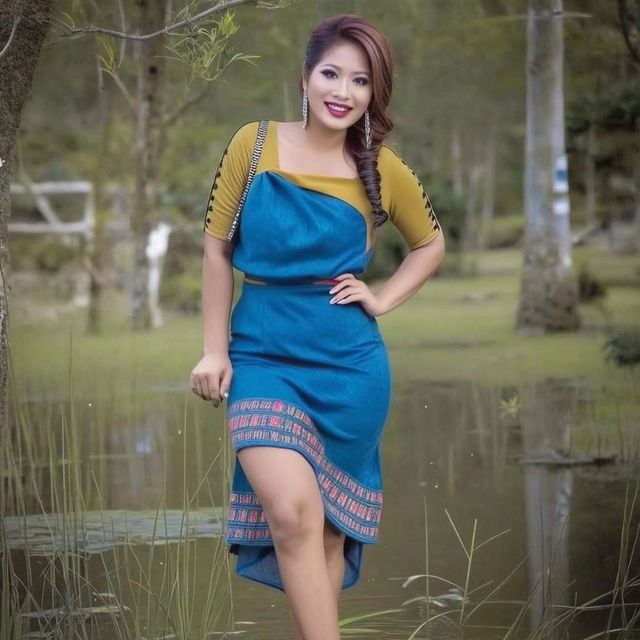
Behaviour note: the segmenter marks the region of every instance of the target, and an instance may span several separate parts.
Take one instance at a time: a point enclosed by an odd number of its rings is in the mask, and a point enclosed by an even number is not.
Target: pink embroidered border
[[[238,400],[229,406],[228,421],[233,446],[235,450],[250,442],[271,443],[275,446],[289,446],[305,453],[314,465],[325,504],[334,521],[342,524],[354,538],[367,542],[373,542],[377,540],[383,498],[382,491],[369,489],[337,467],[326,458],[323,444],[315,429],[314,423],[306,413],[291,403],[285,401],[257,398]],[[226,537],[230,542],[269,541],[271,537],[265,515],[254,492],[231,492]]]

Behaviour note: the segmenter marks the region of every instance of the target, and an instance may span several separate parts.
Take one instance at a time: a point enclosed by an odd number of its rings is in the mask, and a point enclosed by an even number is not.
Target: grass
[[[636,511],[640,482],[633,487],[628,482],[625,495],[615,584],[607,591],[580,604],[556,605],[551,598],[557,547],[553,549],[550,558],[544,560],[544,570],[526,601],[522,602],[512,624],[493,636],[502,640],[521,638],[532,640],[561,637],[569,637],[570,627],[581,616],[594,611],[609,610],[607,627],[581,640],[593,640],[606,637],[631,638],[635,636],[640,618],[640,602],[627,602],[627,594],[640,586],[640,575],[631,575],[631,569],[638,552],[640,527],[633,528],[634,515]],[[429,573],[429,552],[427,506],[425,497],[424,510],[425,552],[425,573],[411,576],[404,582],[403,589],[417,581],[424,581],[425,594],[403,602],[403,606],[420,602],[424,604],[425,618],[406,639],[445,637],[467,637],[472,630],[486,628],[474,623],[473,617],[483,609],[490,606],[519,604],[512,601],[503,601],[497,597],[502,588],[511,580],[522,567],[531,553],[543,553],[542,549],[529,549],[526,555],[508,575],[494,586],[493,581],[473,587],[471,577],[474,561],[481,548],[507,534],[510,530],[504,530],[480,542],[476,542],[477,520],[474,521],[470,540],[465,544],[458,528],[445,508],[445,513],[467,562],[463,584],[459,584],[447,578]],[[430,595],[432,580],[449,586],[454,598],[447,598],[458,603],[460,607],[434,613],[434,603],[441,607],[446,606]],[[532,631],[525,633],[522,629],[535,597],[542,599],[542,614]],[[565,525],[570,516],[569,512],[559,536],[568,536]],[[617,612],[621,621],[617,627],[614,623],[614,616]]]
[[[105,492],[110,486],[99,469],[105,458],[101,454],[86,456],[85,447],[96,443],[87,432],[87,425],[79,419],[73,383],[69,384],[68,410],[61,407],[60,423],[52,414],[48,420],[35,420],[13,396],[16,432],[2,431],[1,438],[3,481],[0,490],[0,511],[22,525],[21,539],[8,535],[8,520],[2,518],[2,589],[0,593],[0,639],[16,640],[28,637],[107,637],[119,640],[143,640],[153,638],[210,638],[212,629],[228,630],[233,618],[228,555],[221,529],[220,512],[214,516],[219,529],[215,535],[204,536],[194,531],[194,522],[200,513],[199,502],[216,505],[212,484],[222,487],[222,496],[228,486],[228,442],[224,440],[194,489],[188,490],[187,474],[190,469],[191,436],[200,430],[191,428],[192,418],[185,409],[180,426],[184,435],[179,456],[183,476],[181,505],[177,516],[166,509],[169,492],[165,486],[151,515],[152,527],[141,528],[133,522],[122,522],[122,514],[107,509]],[[28,513],[53,514],[47,529],[36,531],[25,526]],[[118,516],[127,533],[122,537],[112,529]],[[164,448],[164,479],[169,478],[168,448]],[[112,425],[107,420],[90,426],[97,431]],[[100,546],[100,522],[105,541]],[[172,527],[173,537],[165,534]],[[96,552],[96,522],[98,536]]]
[[[625,459],[640,457],[640,440],[637,426],[640,403],[637,392],[638,371],[616,367],[604,359],[605,329],[609,321],[619,325],[637,325],[640,317],[639,257],[600,253],[588,247],[578,247],[573,255],[576,267],[586,262],[602,281],[611,285],[602,303],[580,305],[584,324],[579,332],[547,335],[528,335],[516,332],[515,323],[521,256],[517,250],[490,251],[477,255],[478,275],[473,277],[433,278],[410,300],[377,320],[390,353],[395,384],[426,384],[432,381],[475,381],[488,386],[520,385],[548,378],[571,379],[589,386],[599,398],[589,409],[593,414],[576,430],[572,442],[577,452],[621,453]],[[105,301],[105,330],[102,336],[85,336],[83,314],[77,314],[60,324],[35,323],[12,327],[10,339],[16,368],[16,381],[23,395],[38,398],[66,397],[66,365],[73,354],[73,372],[76,396],[90,399],[111,395],[148,396],[151,403],[154,390],[187,388],[189,372],[201,355],[201,318],[167,314],[165,327],[160,331],[136,334],[130,331],[127,302],[121,293],[111,291]],[[237,298],[242,287],[238,281],[235,294]]]
[[[22,639],[27,621],[38,624],[40,637],[66,632],[87,635],[86,620],[103,620],[97,634],[119,639],[212,637],[206,630],[229,630],[233,616],[229,559],[220,537],[210,544],[190,534],[189,521],[202,504],[222,506],[230,478],[229,441],[219,414],[210,433],[220,450],[207,469],[190,460],[186,443],[200,432],[187,387],[188,374],[201,353],[201,319],[168,314],[163,330],[135,335],[129,331],[126,301],[120,292],[107,292],[104,335],[84,336],[82,314],[70,315],[58,325],[39,321],[10,327],[14,430],[1,433],[2,476],[0,511],[21,516],[34,512],[64,514],[64,545],[54,546],[38,560],[27,550],[24,568],[2,535],[2,591],[0,597],[0,639]],[[378,320],[391,356],[395,383],[477,379],[488,385],[514,385],[552,377],[580,379],[601,390],[603,402],[584,406],[572,434],[572,446],[584,450],[616,450],[626,459],[639,459],[637,374],[605,363],[602,351],[603,331],[608,318],[619,324],[638,324],[640,293],[637,283],[638,258],[611,256],[580,248],[574,255],[611,285],[603,306],[583,305],[584,328],[577,333],[533,336],[514,331],[520,255],[514,250],[493,251],[478,256],[478,276],[463,278],[434,278],[408,302]],[[167,404],[155,408],[167,418],[163,469],[180,468],[184,477],[177,497],[186,525],[178,543],[166,545],[155,529],[144,545],[126,541],[99,555],[99,571],[78,541],[82,539],[87,511],[97,509],[107,515],[109,481],[104,443],[113,430],[114,417],[132,427],[154,406],[163,389],[185,390],[182,414]],[[453,520],[446,514],[468,565],[462,582],[429,574],[428,522],[425,508],[425,573],[406,579],[405,588],[424,579],[425,594],[405,601],[401,607],[342,619],[344,637],[380,633],[380,628],[406,628],[393,616],[422,601],[426,617],[407,633],[407,640],[427,636],[436,628],[460,635],[473,626],[473,616],[486,606],[500,604],[496,594],[519,566],[495,586],[472,584],[474,561],[479,550],[498,536],[477,542],[475,521],[470,541],[464,542]],[[629,571],[629,557],[638,550],[630,526],[638,489],[625,507],[617,582],[601,597],[557,612],[549,601],[545,615],[532,639],[551,637],[556,628],[601,605],[619,613],[628,590],[640,583]],[[154,506],[155,522],[165,521],[177,490],[160,486]],[[532,600],[533,592],[507,628],[499,632],[502,639],[517,638]],[[433,580],[453,588],[448,599],[433,595]],[[125,455],[135,450],[135,431],[124,439]],[[619,629],[622,634],[638,622],[634,613]],[[37,612],[44,597],[51,605],[48,613]],[[436,611],[444,603],[459,602],[457,608]],[[206,594],[196,608],[195,592]],[[205,553],[206,576],[198,558]]]
[[[606,364],[602,355],[603,331],[607,321],[601,305],[582,305],[583,329],[575,333],[540,335],[527,335],[516,332],[515,323],[519,284],[520,256],[513,250],[484,253],[479,260],[480,276],[473,278],[437,278],[430,280],[418,294],[404,305],[379,319],[386,341],[396,358],[394,364],[398,375],[431,379],[480,379],[489,384],[519,383],[547,377],[579,377],[593,381],[613,378],[623,380],[627,374]],[[640,316],[640,288],[625,287],[611,288],[604,304],[606,311],[616,324],[637,324]],[[633,283],[633,262],[622,256],[623,267],[611,261],[602,266],[598,273],[605,281],[610,271],[627,274],[627,283]],[[485,298],[475,301],[469,296],[484,294]]]
[[[636,274],[640,261],[637,257],[594,254],[592,249],[577,248],[575,258],[576,265],[588,260],[602,280],[615,282],[602,305],[582,305],[583,328],[580,332],[537,336],[521,334],[514,329],[519,283],[520,256],[517,250],[492,251],[479,255],[479,276],[459,278],[432,278],[411,300],[377,319],[393,359],[394,372],[398,379],[481,379],[488,384],[516,383],[548,376],[620,381],[629,374],[605,363],[602,352],[604,328],[609,317],[617,324],[637,324],[640,316],[640,292]],[[83,335],[84,319],[82,314],[71,316],[63,323],[55,325],[38,321],[11,328],[10,339],[16,365],[17,380],[22,389],[54,389],[57,381],[63,380],[70,347],[75,354],[74,372],[80,383],[102,377],[120,381],[125,389],[137,381],[186,383],[189,372],[201,353],[201,318],[167,314],[165,326],[161,331],[138,334],[130,333],[127,302],[121,293],[110,291],[105,301],[105,332],[101,337]],[[478,294],[485,297],[473,301]]]

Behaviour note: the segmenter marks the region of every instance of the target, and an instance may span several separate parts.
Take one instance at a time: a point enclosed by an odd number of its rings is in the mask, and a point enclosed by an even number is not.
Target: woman
[[[303,96],[303,122],[250,122],[239,128],[230,141],[218,167],[205,216],[205,249],[203,272],[204,355],[191,374],[192,391],[217,406],[228,397],[228,422],[236,458],[226,535],[231,552],[237,554],[237,574],[285,591],[290,606],[295,637],[307,640],[338,640],[338,596],[359,579],[363,544],[377,542],[382,500],[379,442],[389,408],[391,380],[387,353],[375,319],[410,298],[438,267],[444,256],[443,236],[425,190],[413,171],[383,142],[393,125],[387,113],[392,88],[393,70],[390,49],[384,37],[363,18],[343,14],[323,20],[310,36],[300,86]],[[395,273],[374,292],[359,277],[371,258],[377,227],[390,217],[411,249]],[[244,273],[242,294],[229,319],[233,288],[232,265]],[[248,192],[242,197],[251,165],[255,171]],[[260,156],[251,157],[257,139],[262,145]]]

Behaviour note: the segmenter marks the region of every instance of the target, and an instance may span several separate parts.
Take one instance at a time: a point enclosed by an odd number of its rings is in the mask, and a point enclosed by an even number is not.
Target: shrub
[[[390,222],[387,222],[377,229],[378,236],[375,242],[373,255],[369,264],[363,276],[364,282],[370,282],[375,280],[389,277],[396,269],[402,261],[407,252],[406,246],[402,237],[397,230]]]
[[[175,276],[168,278],[163,278],[160,291],[160,301],[162,305],[173,310],[192,315],[200,313],[201,309],[201,296],[202,288],[201,279],[187,274],[180,276]]]
[[[606,296],[606,287],[604,283],[590,271],[587,263],[583,263],[580,268],[578,276],[578,286],[579,300],[582,302],[589,302]]]
[[[176,226],[172,231],[169,237],[169,242],[163,265],[163,277],[170,278],[176,276],[180,276],[188,272],[195,260],[200,265],[202,261],[203,249],[203,240],[201,226],[194,225],[189,227]]]
[[[51,273],[55,273],[61,270],[64,266],[73,262],[84,253],[83,244],[80,237],[76,236],[72,241],[63,242],[60,238],[52,237],[44,237],[40,239],[35,248],[35,257],[36,265],[39,270]]]
[[[525,221],[524,214],[494,216],[489,227],[486,242],[487,249],[495,249],[521,246],[524,237]]]
[[[635,326],[619,327],[612,326],[607,329],[605,343],[602,348],[605,350],[605,359],[621,367],[626,366],[634,366],[640,363],[640,327]]]
[[[77,236],[69,236],[64,238],[54,235],[38,235],[16,234],[11,238],[10,249],[11,262],[14,270],[34,269],[50,273],[57,273],[65,266],[77,261],[84,254],[84,238]]]

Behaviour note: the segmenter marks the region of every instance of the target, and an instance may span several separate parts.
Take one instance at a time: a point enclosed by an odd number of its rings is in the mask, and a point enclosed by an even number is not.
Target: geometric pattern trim
[[[422,196],[425,208],[428,216],[432,224],[432,230],[439,230],[440,226],[436,216],[432,205],[428,195],[422,183],[419,178],[415,172],[404,160],[400,158],[401,161],[414,177],[422,191]]]
[[[284,447],[294,449],[302,453],[314,468],[329,519],[352,537],[363,542],[377,542],[383,498],[382,491],[369,488],[336,466],[326,457],[323,443],[311,418],[296,405],[283,400],[266,398],[247,398],[232,403],[228,409],[228,426],[234,451],[253,444]],[[225,534],[229,542],[261,544],[272,540],[265,514],[254,492],[240,492],[232,491],[229,503],[229,515]]]

